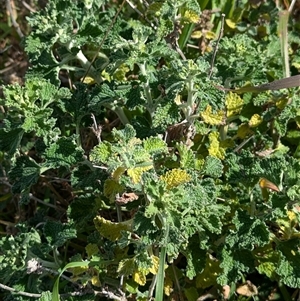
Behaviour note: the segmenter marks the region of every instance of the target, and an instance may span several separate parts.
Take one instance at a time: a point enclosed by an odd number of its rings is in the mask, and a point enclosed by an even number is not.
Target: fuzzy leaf
[[[258,265],[257,269],[259,273],[264,274],[269,278],[271,279],[275,279],[276,275],[276,271],[280,257],[280,253],[272,248],[272,245],[269,244],[262,248],[258,248],[255,252],[257,262],[258,260]]]
[[[241,124],[238,129],[236,136],[241,139],[245,139],[248,136],[252,135],[253,133],[251,129],[250,128],[249,124],[243,123],[245,124]]]
[[[221,264],[215,259],[214,259],[210,256],[206,256],[205,268],[204,269],[201,273],[197,275],[196,280],[196,285],[198,288],[202,288],[204,289],[211,286],[216,284],[216,281],[218,276],[221,272],[222,271],[219,266]]]
[[[39,178],[41,171],[42,171],[40,166],[32,159],[26,156],[22,156],[17,158],[15,166],[12,168],[9,174],[9,178],[14,182],[12,189],[13,193],[20,193],[24,191],[29,191],[30,187],[35,184],[36,184]]]
[[[245,211],[238,210],[235,215],[233,222],[235,226],[235,230],[226,237],[226,243],[233,247],[240,249],[253,250],[255,246],[262,247],[270,242],[270,234],[267,227],[265,223],[259,219],[252,217]]]
[[[167,152],[167,144],[163,140],[158,137],[150,137],[144,140],[143,139],[143,144],[145,151],[149,152],[151,154],[158,154]]]
[[[96,168],[92,170],[91,170],[89,166],[85,165],[80,165],[75,168],[74,168],[72,173],[71,176],[71,183],[74,188],[81,189],[84,191],[93,191],[93,193],[96,193],[103,190],[104,183],[108,176],[107,171],[99,168]]]
[[[161,176],[161,180],[165,182],[167,186],[167,189],[171,189],[178,186],[179,185],[189,182],[191,178],[185,170],[177,169],[172,169],[172,170],[167,172],[165,175]]]
[[[222,253],[222,259],[219,267],[223,270],[217,279],[217,283],[221,285],[226,285],[230,283],[239,281],[243,273],[248,273],[254,271],[254,260],[252,255],[250,251],[246,250],[234,250],[236,249],[228,250],[227,248],[223,248]]]
[[[194,168],[195,164],[195,158],[192,150],[188,148],[185,144],[181,143],[178,143],[177,142],[176,147],[178,150],[180,157],[180,167],[183,168],[189,169],[190,168]]]
[[[48,291],[44,291],[46,292],[42,292],[40,297],[39,300],[40,301],[52,301],[52,292]]]
[[[92,243],[88,244],[85,248],[86,249],[87,255],[89,258],[93,256],[94,255],[98,254],[99,250],[98,246],[95,244],[90,244]]]
[[[123,275],[128,276],[133,274],[137,267],[137,265],[134,258],[128,258],[121,260],[119,263],[118,268],[117,270],[120,275]]]
[[[263,120],[258,114],[254,114],[250,119],[248,125],[249,123],[250,128],[254,128],[260,125],[263,121]]]
[[[64,88],[59,89],[44,79],[34,77],[27,80],[24,87],[20,87],[19,85],[10,85],[5,87],[4,91],[5,101],[5,105],[9,106],[10,110],[10,116],[18,115],[20,117],[13,121],[27,133],[35,132],[36,135],[43,138],[45,142],[52,140],[58,135],[59,129],[55,127],[56,123],[56,119],[52,117],[53,112],[53,108],[49,107],[60,103],[62,98],[70,98],[70,92],[68,89]]]
[[[219,133],[215,132],[211,132],[208,137],[209,137],[210,144],[208,149],[209,155],[220,159],[223,160],[225,157],[225,149],[222,147],[221,146],[219,140]]]
[[[24,225],[19,225],[20,234],[15,235],[3,236],[0,241],[0,277],[5,284],[19,272],[25,272],[26,266],[28,251],[32,246],[41,244],[41,239],[39,233],[35,229],[27,230]],[[19,255],[16,258],[16,253]]]
[[[129,175],[132,180],[133,183],[136,184],[140,182],[141,180],[142,174],[146,171],[152,169],[153,167],[151,164],[150,166],[138,167],[131,168],[127,170],[128,175]]]
[[[88,93],[88,89],[86,84],[82,83],[77,83],[73,93],[72,98],[68,99],[65,103],[65,108],[66,112],[72,115],[76,124],[80,122],[82,117],[90,113],[90,109],[88,105],[90,101],[90,93]]]
[[[98,232],[104,237],[111,241],[115,241],[121,238],[122,233],[120,232],[123,231],[131,231],[132,227],[132,220],[128,220],[123,222],[115,223],[105,219],[103,217],[97,216],[96,216],[93,221]]]
[[[81,161],[83,161],[83,150],[78,148],[75,142],[74,137],[61,137],[46,150],[45,155],[47,161],[44,165],[51,168],[58,168],[62,166],[68,168],[73,167],[71,166],[77,164]]]
[[[199,22],[200,18],[199,19],[199,14],[191,10],[186,10],[184,14],[184,18],[187,22],[191,23],[195,23]]]
[[[8,153],[8,154],[11,158],[15,153],[17,150],[19,146],[24,133],[24,130],[20,128],[15,128],[15,129],[8,131],[3,130],[5,129],[0,129],[0,140],[1,150]]]
[[[100,204],[97,203],[94,195],[91,196],[87,195],[83,195],[85,196],[80,196],[75,199],[70,205],[70,207],[68,211],[68,217],[72,219],[76,225],[78,230],[79,229],[83,229],[85,225],[89,224],[91,220],[95,217],[99,208]]]
[[[221,177],[221,176],[223,172],[223,165],[220,159],[211,156],[207,156],[205,160],[202,172],[203,174],[216,178]]]
[[[241,111],[243,106],[244,101],[243,100],[239,95],[235,93],[229,92],[226,97],[225,101],[226,107],[226,113],[228,118],[231,117],[238,115]]]
[[[120,184],[115,180],[111,179],[107,179],[104,184],[104,191],[103,191],[105,196],[110,199],[111,202],[114,202],[116,198],[116,195],[123,192],[124,190],[124,186]]]
[[[119,181],[120,177],[125,173],[126,169],[127,168],[120,166],[122,167],[119,167],[115,170],[114,170],[112,174],[112,178],[116,181]]]
[[[142,89],[141,88],[137,83],[132,83],[132,86],[130,90],[127,95],[128,100],[127,102],[127,108],[133,110],[145,103],[145,101],[141,96]]]
[[[130,139],[135,138],[136,134],[136,132],[132,126],[128,124],[129,125],[126,125],[124,129],[119,131],[114,128],[112,132],[113,136],[115,140],[121,143],[125,143],[129,142]]]
[[[134,281],[140,285],[143,286],[146,284],[146,272],[144,271],[137,270],[135,271],[134,272],[132,276]]]
[[[111,155],[111,146],[109,142],[105,141],[92,148],[94,149],[91,151],[90,158],[92,162],[106,164],[110,155]]]
[[[205,250],[199,249],[195,244],[195,242],[192,242],[189,247],[191,247],[184,253],[186,254],[187,264],[187,270],[186,274],[189,279],[193,279],[197,274],[202,272],[204,268],[205,264],[203,258],[205,258],[207,251]]]
[[[45,223],[43,231],[46,238],[50,245],[51,244],[53,248],[58,247],[60,247],[67,241],[73,238],[76,238],[77,231],[74,229],[74,225],[72,223],[70,224],[63,224],[59,222],[49,220]]]
[[[296,288],[300,286],[300,270],[299,266],[300,262],[299,241],[298,239],[294,239],[282,242],[278,245],[278,249],[281,254],[279,262],[276,271],[286,285],[290,287]]]
[[[200,113],[201,117],[206,124],[213,125],[220,125],[224,124],[224,112],[222,111],[221,110],[216,113],[214,113],[212,112],[212,108],[209,104],[204,111]]]

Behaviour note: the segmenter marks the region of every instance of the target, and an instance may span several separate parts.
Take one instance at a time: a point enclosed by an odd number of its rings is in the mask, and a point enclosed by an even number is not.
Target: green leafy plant
[[[298,74],[282,80],[283,63],[277,35],[278,11],[274,3],[261,3],[256,7],[243,2],[243,8],[235,13],[232,1],[220,1],[220,7],[227,16],[223,30],[221,13],[212,11],[218,5],[217,1],[162,1],[131,7],[112,1],[80,1],[52,0],[44,9],[32,14],[28,20],[32,30],[24,44],[31,64],[24,86],[8,85],[3,87],[3,120],[0,131],[2,187],[10,188],[3,198],[2,208],[10,208],[10,202],[16,199],[25,217],[20,217],[17,224],[9,223],[13,233],[1,236],[0,269],[2,294],[6,300],[27,300],[32,297],[42,300],[93,300],[97,299],[136,300],[193,300],[205,295],[216,299],[245,300],[250,297],[256,300],[267,299],[275,290],[283,300],[292,300],[292,291],[300,287],[299,216],[299,101]],[[208,43],[206,52],[194,47],[204,9],[210,10],[211,25],[208,30],[214,34],[215,42],[199,37],[198,42]],[[299,43],[293,43],[290,58],[293,63],[299,60]],[[246,20],[255,30],[242,30],[241,20]],[[259,34],[260,25],[269,30],[264,36]],[[297,35],[295,24],[291,24],[294,40]],[[8,219],[9,215],[5,210],[1,219]]]

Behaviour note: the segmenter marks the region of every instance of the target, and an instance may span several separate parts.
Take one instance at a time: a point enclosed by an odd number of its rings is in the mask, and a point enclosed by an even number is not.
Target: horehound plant
[[[94,300],[100,298],[123,300],[172,300],[194,300],[208,296],[218,299],[240,300],[248,295],[255,300],[268,296],[279,288],[280,298],[291,300],[289,290],[300,288],[299,263],[299,130],[299,74],[284,79],[280,40],[277,35],[278,11],[274,3],[262,3],[254,9],[249,2],[235,12],[232,1],[221,1],[218,12],[215,1],[184,0],[141,3],[103,1],[53,0],[43,10],[33,13],[28,20],[33,30],[24,42],[31,64],[24,86],[10,85],[3,87],[3,121],[0,130],[0,139],[3,185],[11,190],[0,200],[4,210],[1,219],[5,219],[11,201],[17,199],[21,209],[34,207],[25,219],[20,217],[18,225],[10,224],[16,231],[1,238],[0,265],[1,287],[7,300],[27,300],[32,297],[42,300]],[[291,64],[296,70],[299,63],[299,37],[294,29],[289,35],[293,42],[290,57]],[[201,18],[211,17],[210,31],[200,28]],[[243,20],[251,20],[251,27],[243,29]],[[226,14],[222,30],[221,13]],[[255,275],[260,282],[256,283],[250,275]],[[212,49],[217,49],[214,61]]]

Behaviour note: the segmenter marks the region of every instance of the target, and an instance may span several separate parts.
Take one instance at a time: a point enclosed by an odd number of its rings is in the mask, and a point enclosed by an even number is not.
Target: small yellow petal
[[[215,39],[216,38],[216,34],[215,33],[211,31],[207,31],[205,34],[205,38],[209,39],[212,40],[210,39]]]
[[[297,221],[297,216],[295,212],[290,210],[287,212],[288,217],[291,222],[293,221]]]
[[[284,98],[276,102],[276,107],[282,110],[284,109],[289,101],[289,99],[287,98],[284,99]]]
[[[173,282],[171,278],[170,277],[166,277],[164,283],[164,292],[166,296],[170,296],[171,292],[172,294],[173,288]]]

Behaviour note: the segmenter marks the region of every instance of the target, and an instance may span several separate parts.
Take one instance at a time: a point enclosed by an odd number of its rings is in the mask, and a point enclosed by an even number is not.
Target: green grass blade
[[[166,251],[166,247],[162,247],[161,250],[159,263],[159,267],[158,271],[156,287],[155,296],[155,300],[158,301],[163,301],[164,291],[164,273],[165,265]]]
[[[84,261],[86,262],[73,262],[69,263],[62,269],[55,282],[53,287],[52,296],[52,300],[55,301],[60,301],[59,292],[59,281],[60,277],[66,269],[70,268],[79,267],[86,267],[91,263],[88,261]]]

